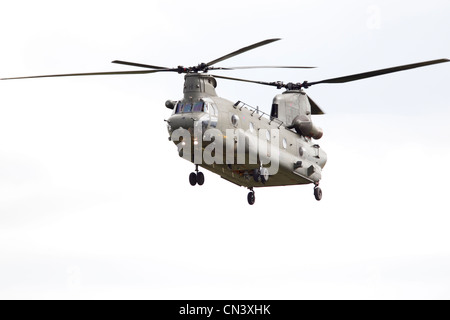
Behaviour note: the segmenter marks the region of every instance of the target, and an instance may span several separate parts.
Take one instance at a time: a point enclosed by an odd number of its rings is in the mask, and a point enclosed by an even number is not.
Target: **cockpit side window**
[[[209,104],[205,105],[205,112],[209,112],[210,114],[210,115],[214,116],[218,116],[218,112],[217,108],[214,104],[208,103]],[[209,107],[209,111],[208,109]]]
[[[176,114],[184,112],[183,111],[183,104],[182,102],[178,102],[178,104],[177,104],[175,112]]]

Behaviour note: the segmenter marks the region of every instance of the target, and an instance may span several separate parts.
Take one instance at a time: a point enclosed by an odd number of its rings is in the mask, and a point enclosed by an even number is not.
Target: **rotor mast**
[[[192,99],[201,98],[209,96],[213,96],[213,97],[217,96],[215,88],[217,87],[217,83],[216,79],[212,76],[208,74],[204,73],[189,73],[185,75],[185,79],[183,92],[186,99]]]

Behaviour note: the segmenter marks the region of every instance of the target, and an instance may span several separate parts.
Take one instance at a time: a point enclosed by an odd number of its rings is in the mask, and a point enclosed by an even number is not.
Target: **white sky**
[[[450,299],[450,224],[447,182],[450,178],[449,65],[440,65],[342,85],[326,85],[310,88],[308,92],[328,114],[315,119],[326,133],[320,143],[330,156],[321,183],[325,198],[319,203],[314,200],[312,186],[258,189],[256,206],[248,206],[245,191],[207,172],[205,186],[192,188],[187,181],[193,165],[181,159],[168,139],[164,121],[171,112],[163,106],[166,100],[182,98],[183,77],[176,74],[40,79],[0,82],[0,298],[137,298],[190,299],[439,298]],[[113,66],[110,61],[118,59],[172,67],[207,62],[239,48],[275,36],[283,40],[223,62],[221,66],[290,64],[318,66],[315,70],[257,70],[229,72],[225,75],[268,81],[312,81],[420,61],[450,57],[450,2],[446,0],[412,1],[230,1],[217,3],[208,1],[1,1],[0,5],[0,77],[79,72],[135,70],[131,67]],[[278,90],[222,80],[217,88],[218,94],[233,101],[241,100],[267,110]]]

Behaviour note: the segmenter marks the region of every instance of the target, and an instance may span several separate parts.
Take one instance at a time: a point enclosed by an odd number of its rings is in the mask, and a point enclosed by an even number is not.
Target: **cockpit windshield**
[[[205,103],[202,101],[197,102],[192,105],[193,104],[188,103],[184,103],[180,101],[181,102],[178,102],[175,113],[177,114],[182,113],[201,112],[207,112],[207,110],[205,110]]]
[[[193,112],[203,112],[203,108],[204,104],[201,100],[200,102],[195,103],[193,107]]]
[[[190,104],[185,104],[183,109],[183,113],[187,113],[192,112],[192,105]]]

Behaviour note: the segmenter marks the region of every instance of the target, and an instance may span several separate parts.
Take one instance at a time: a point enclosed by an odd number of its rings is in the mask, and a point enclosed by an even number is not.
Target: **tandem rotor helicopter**
[[[189,181],[192,186],[203,185],[205,181],[204,174],[198,170],[199,166],[221,176],[225,180],[250,189],[247,199],[250,206],[256,202],[254,188],[309,184],[314,184],[314,196],[319,202],[322,198],[322,191],[319,187],[323,169],[327,161],[327,153],[313,140],[320,140],[324,131],[313,123],[312,115],[324,115],[323,110],[304,91],[314,85],[344,83],[411,69],[450,61],[446,59],[433,60],[318,81],[298,83],[266,82],[212,75],[207,72],[212,71],[263,68],[278,68],[301,69],[314,67],[290,66],[262,66],[225,68],[214,66],[218,63],[254,49],[282,39],[265,40],[243,48],[207,63],[201,63],[196,66],[170,68],[117,60],[112,63],[142,68],[145,70],[48,75],[8,78],[2,80],[75,76],[145,74],[164,72],[174,72],[185,75],[183,98],[177,101],[168,100],[165,105],[173,112],[166,121],[171,141],[177,145],[179,155],[195,164],[195,171],[190,174]],[[221,79],[245,82],[275,87],[286,91],[274,97],[271,112],[267,114],[240,101],[232,102],[218,96],[216,92],[217,79]],[[274,171],[273,162],[278,162]],[[205,156],[196,157],[203,152]]]

